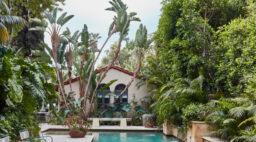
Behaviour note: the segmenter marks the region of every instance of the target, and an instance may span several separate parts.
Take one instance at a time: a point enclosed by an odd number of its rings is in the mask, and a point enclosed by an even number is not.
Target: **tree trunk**
[[[94,100],[96,96],[97,89],[107,73],[111,67],[112,66],[113,66],[115,62],[118,57],[120,51],[122,39],[122,37],[120,37],[116,51],[114,57],[109,65],[106,69],[101,77],[97,83],[96,88],[94,89],[92,97],[90,103],[88,110],[89,110],[88,114],[88,118],[90,115],[92,106],[94,102]]]
[[[103,49],[107,43],[114,33],[113,31],[108,37],[102,46],[98,54],[93,62],[92,67],[90,71],[89,77],[88,79],[84,93],[84,107],[86,107],[87,98],[89,90],[90,83],[92,78],[92,76],[96,62],[98,59]],[[90,111],[90,106],[88,110]]]
[[[71,72],[70,69],[68,73],[69,77],[69,82],[71,93],[72,91],[72,87],[71,76]]]

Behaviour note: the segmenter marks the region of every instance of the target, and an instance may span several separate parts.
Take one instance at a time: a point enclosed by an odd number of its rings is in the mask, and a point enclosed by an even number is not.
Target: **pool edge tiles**
[[[95,131],[139,131],[143,132],[147,131],[152,132],[162,132],[162,128],[147,128],[143,126],[128,126],[124,128],[117,126],[101,126],[99,127],[92,127],[88,130]],[[41,131],[44,132],[46,131],[55,129],[56,130],[69,130],[68,127],[67,127],[60,125],[50,125],[45,123],[41,123],[43,124],[40,124]]]
[[[53,139],[54,142],[93,142],[94,136],[95,135],[87,135],[83,138],[72,138],[68,135],[50,135]]]

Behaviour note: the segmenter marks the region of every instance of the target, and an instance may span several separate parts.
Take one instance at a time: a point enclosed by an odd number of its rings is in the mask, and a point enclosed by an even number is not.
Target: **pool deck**
[[[72,138],[68,135],[49,135],[53,138],[53,142],[92,142],[94,137],[93,135],[87,135],[83,138]]]
[[[161,132],[162,130],[162,128],[147,128],[143,126],[128,126],[124,128],[119,126],[101,126],[97,127],[91,127],[90,130],[95,131],[135,131],[152,132]],[[52,129],[61,130],[68,130],[68,127],[61,125],[52,125],[45,123],[41,123],[40,126],[42,132],[44,132],[48,130],[54,130]]]

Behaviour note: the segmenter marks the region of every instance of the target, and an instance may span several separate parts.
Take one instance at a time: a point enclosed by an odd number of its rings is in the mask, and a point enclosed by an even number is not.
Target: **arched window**
[[[116,96],[115,97],[115,101],[121,93],[125,88],[126,86],[124,84],[120,84],[115,87],[115,92],[114,92]],[[120,103],[128,103],[128,89],[122,96],[120,99]]]
[[[99,86],[97,90],[97,97],[98,109],[104,109],[105,105],[106,105],[110,103],[110,96],[106,94],[109,94],[110,92],[110,88],[108,87],[103,87],[107,84],[102,84],[100,85]]]

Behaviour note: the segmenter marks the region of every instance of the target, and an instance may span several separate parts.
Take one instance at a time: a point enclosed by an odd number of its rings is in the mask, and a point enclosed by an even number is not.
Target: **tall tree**
[[[36,58],[41,57],[45,59],[47,57],[45,53],[44,55],[44,50],[42,42],[44,41],[44,33],[41,31],[31,31],[28,29],[34,27],[39,26],[41,26],[41,24],[30,20],[34,18],[41,19],[43,19],[43,13],[47,10],[51,10],[60,3],[64,3],[64,0],[53,0],[55,1],[49,0],[5,0],[5,1],[12,11],[12,14],[22,17],[28,23],[26,27],[24,27],[21,31],[17,33],[12,33],[17,37],[12,39],[11,45],[19,49],[22,49],[22,52],[26,58],[28,56],[33,59]],[[49,62],[49,59],[44,60],[48,62]],[[37,53],[40,52],[40,54]]]
[[[147,84],[150,83],[154,84],[157,88],[152,91],[155,93],[155,112],[159,117],[160,121],[171,118],[171,121],[178,120],[176,124],[182,124],[181,120],[182,108],[184,108],[191,103],[205,103],[211,98],[217,98],[225,95],[230,97],[230,92],[226,84],[230,85],[232,81],[234,86],[237,82],[235,78],[229,82],[223,81],[227,78],[219,74],[228,73],[230,72],[223,68],[228,65],[232,58],[227,59],[230,54],[226,54],[223,44],[227,42],[226,38],[233,39],[228,36],[221,36],[223,31],[223,27],[228,24],[233,20],[239,17],[247,17],[248,12],[246,7],[253,1],[241,0],[164,0],[163,3],[161,18],[160,17],[158,28],[154,36],[154,42],[157,47],[154,57],[148,57],[147,61],[149,62],[144,69],[143,79],[147,80]],[[191,89],[186,90],[183,86],[191,81]],[[196,82],[200,79],[200,85],[193,85],[192,82]],[[221,63],[223,58],[226,59],[224,67]],[[226,37],[221,43],[219,38],[223,38]],[[197,96],[192,92],[197,91]],[[227,30],[228,35],[231,30]],[[225,44],[225,48],[229,46]]]
[[[97,89],[112,65],[114,65],[114,63],[116,60],[119,54],[121,48],[121,44],[128,34],[130,23],[134,21],[139,21],[141,20],[137,17],[134,17],[138,14],[134,12],[132,12],[128,14],[127,11],[128,8],[126,4],[125,4],[120,0],[114,0],[109,2],[112,6],[112,7],[106,9],[106,10],[114,12],[116,14],[112,23],[109,30],[109,36],[115,33],[119,33],[119,37],[117,46],[115,54],[111,62],[104,72],[103,73],[97,83],[97,85],[93,92],[92,98],[90,102],[91,104],[89,110],[90,110],[95,98]],[[92,70],[91,70],[89,78],[89,82],[88,80],[87,85],[85,92],[85,98],[88,94],[88,87],[90,84],[90,79],[92,75]],[[97,61],[98,57],[99,56],[97,56],[95,61],[93,62]],[[98,55],[101,53],[99,51],[99,53]],[[104,45],[103,48],[105,45],[104,43]]]

